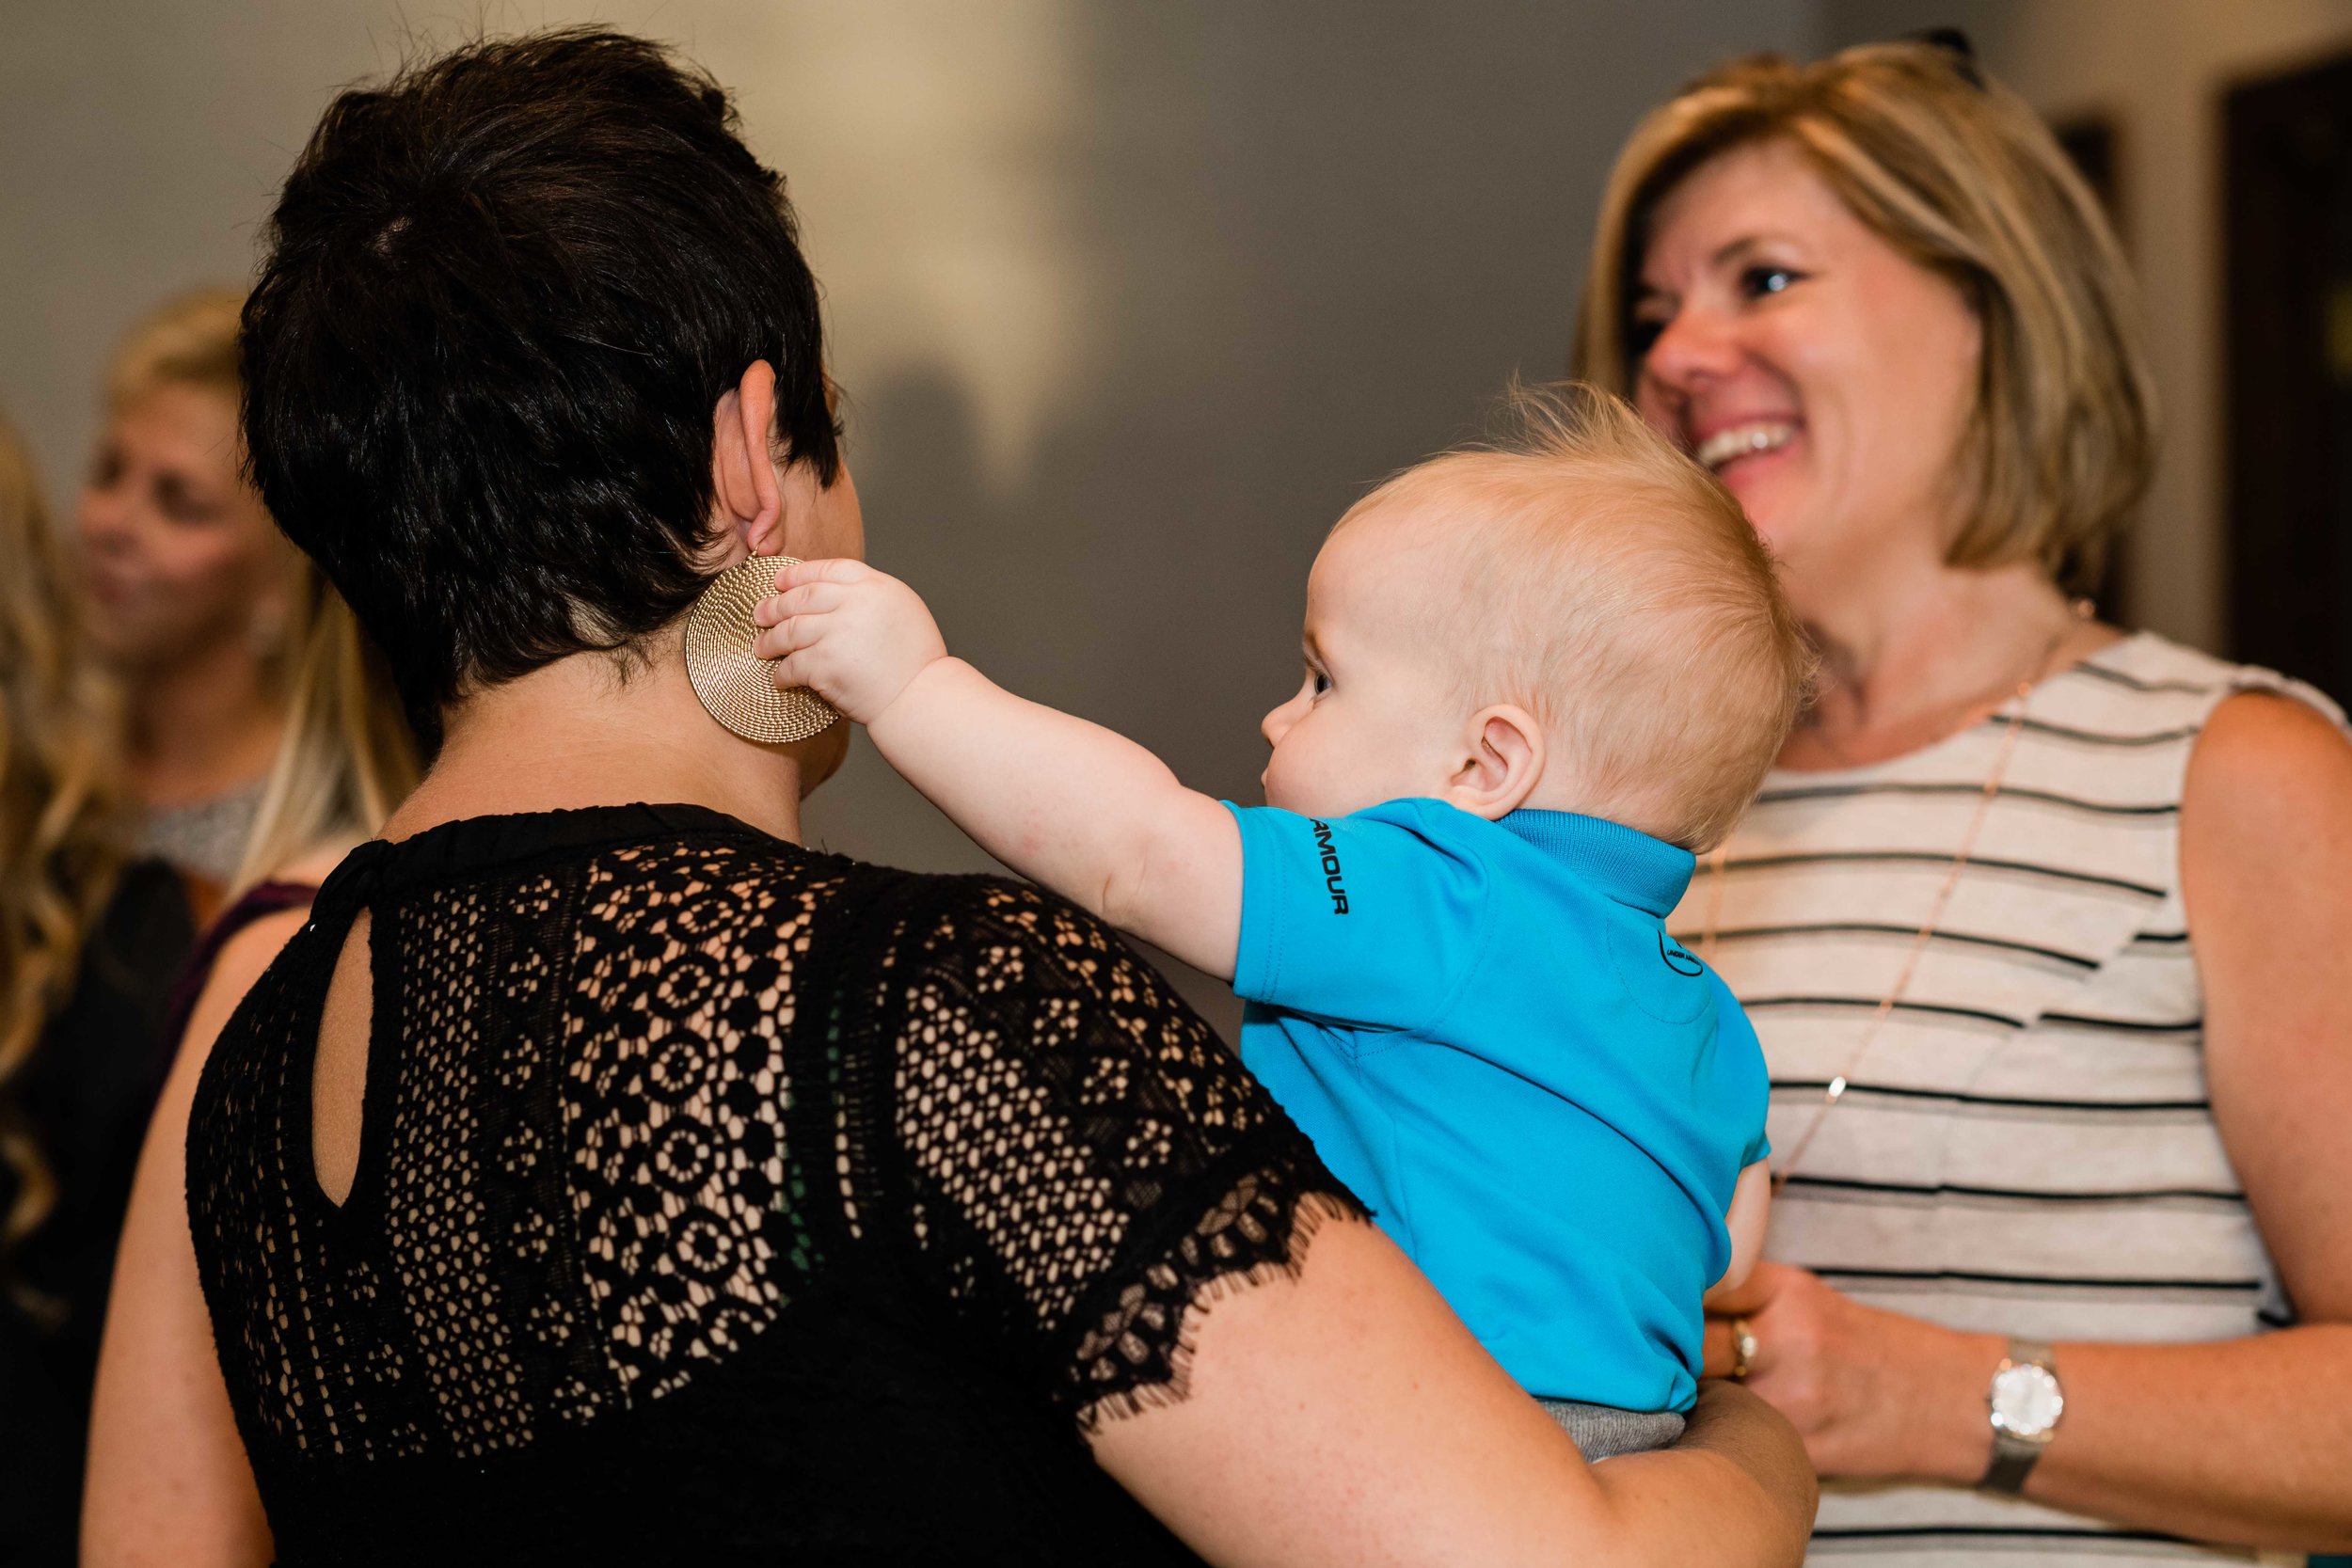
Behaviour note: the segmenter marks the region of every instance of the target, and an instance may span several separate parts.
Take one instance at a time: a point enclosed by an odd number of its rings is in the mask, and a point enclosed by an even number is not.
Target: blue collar
[[[1693,875],[1696,860],[1690,851],[1609,820],[1566,812],[1523,809],[1507,814],[1497,825],[1597,883],[1612,898],[1662,919],[1680,901]]]

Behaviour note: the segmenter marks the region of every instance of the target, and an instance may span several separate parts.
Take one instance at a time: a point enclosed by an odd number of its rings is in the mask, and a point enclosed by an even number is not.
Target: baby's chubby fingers
[[[812,670],[804,667],[809,661],[804,654],[793,653],[772,659],[770,673],[773,685],[781,692],[805,688],[825,696],[824,684]]]
[[[853,719],[866,723],[889,705],[923,667],[946,654],[938,630],[920,596],[905,583],[855,561],[811,562],[779,572],[779,592],[756,605],[754,619],[763,627],[755,643],[755,656],[775,662],[771,673],[779,687],[804,686],[818,692]]]
[[[823,581],[801,585],[760,600],[754,610],[754,622],[765,628],[755,641],[755,656],[766,658],[777,658],[806,645],[820,634],[823,618],[840,608],[848,596],[840,586]]]
[[[778,571],[771,593],[755,604],[752,618],[756,626],[772,626],[793,614],[833,609],[839,601],[837,596],[819,600],[815,595],[830,585],[847,585],[878,575],[861,562],[845,558],[799,562]]]
[[[829,558],[802,561],[779,570],[774,587],[780,594],[801,585],[821,582],[852,583],[883,575],[862,561],[851,558]]]

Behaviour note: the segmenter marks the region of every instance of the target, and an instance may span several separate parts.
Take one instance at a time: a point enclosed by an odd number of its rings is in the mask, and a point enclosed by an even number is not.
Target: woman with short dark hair
[[[310,921],[237,1005],[217,986],[197,1033],[217,1036],[199,1083],[183,1083],[193,1258],[150,1313],[162,1338],[208,1315],[223,1378],[188,1377],[179,1420],[101,1446],[91,1506],[124,1509],[109,1562],[167,1539],[174,1560],[234,1560],[259,1540],[217,1423],[233,1411],[280,1560],[1110,1561],[1791,1560],[1812,1501],[1786,1429],[1739,1397],[1704,1396],[1685,1448],[1586,1468],[1563,1433],[1510,1383],[1212,1035],[1105,927],[1017,883],[892,873],[801,848],[798,801],[838,764],[843,729],[770,729],[693,683],[689,648],[749,651],[749,620],[700,642],[751,556],[860,554],[863,526],[827,403],[816,299],[777,182],[738,141],[723,93],[641,41],[583,30],[474,45],[335,103],[287,183],[246,321],[249,445],[262,493],[373,633],[438,757],[413,796],[323,887]]]

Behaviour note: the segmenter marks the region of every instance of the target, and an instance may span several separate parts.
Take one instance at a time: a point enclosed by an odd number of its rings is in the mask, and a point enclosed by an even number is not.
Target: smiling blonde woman
[[[1816,1549],[1843,1562],[2157,1563],[2352,1544],[2352,1493],[2342,1485],[2352,1384],[2352,1155],[2341,1133],[2352,1107],[2352,760],[2331,704],[2310,689],[2075,611],[2149,472],[2155,420],[2129,278],[2106,220],[2043,126],[1959,47],[1914,43],[1862,47],[1806,67],[1767,57],[1724,66],[1651,114],[1624,150],[1605,198],[1580,326],[1581,372],[1620,390],[1724,480],[1782,562],[1789,597],[1824,654],[1824,689],[1738,833],[1697,878],[1672,927],[1713,961],[1750,1011],[1772,1069],[1776,1201],[1766,1265],[1711,1329],[1710,1358],[1791,1416],[1825,1478]]]

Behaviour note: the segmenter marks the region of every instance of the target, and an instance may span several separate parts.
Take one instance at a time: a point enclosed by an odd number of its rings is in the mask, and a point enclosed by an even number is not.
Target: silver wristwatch
[[[2030,1471],[2052,1438],[2064,1408],[2064,1400],[2050,1344],[2013,1337],[1991,1381],[1987,1397],[1993,1443],[1991,1460],[1980,1484],[1984,1489],[2013,1494],[2021,1491]]]

